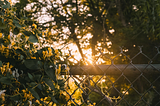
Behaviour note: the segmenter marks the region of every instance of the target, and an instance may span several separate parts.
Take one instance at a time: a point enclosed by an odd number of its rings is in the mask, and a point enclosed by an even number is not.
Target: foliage
[[[160,2],[157,0],[136,0],[132,1],[124,0],[108,0],[110,1],[102,0],[69,0],[57,2],[56,0],[51,0],[45,1],[44,2],[38,1],[25,2],[32,5],[33,10],[25,12],[37,21],[39,27],[43,29],[49,28],[49,31],[55,31],[50,36],[45,38],[51,40],[49,41],[57,40],[65,41],[62,43],[67,44],[71,41],[75,43],[79,49],[82,57],[84,57],[83,52],[85,48],[92,48],[93,57],[97,52],[97,48],[106,48],[110,51],[114,51],[114,53],[118,53],[116,46],[123,46],[127,49],[131,50],[133,46],[142,46],[142,45],[147,47],[147,49],[152,46],[159,45],[159,21],[158,21],[160,17],[159,12],[160,8],[159,7]],[[37,12],[43,13],[42,11],[45,6],[46,12],[51,19],[42,23],[38,21],[39,15],[33,15],[39,13]],[[93,36],[89,39],[86,39],[85,36],[89,33]],[[108,46],[108,41],[112,41],[112,47]],[[24,4],[21,0],[17,5]],[[89,43],[89,45],[84,46],[83,43]],[[99,43],[101,43],[101,47],[98,46]],[[26,6],[19,8],[22,9]],[[64,31],[65,28],[68,31]],[[133,55],[130,52],[129,55]]]
[[[33,105],[37,106],[39,105],[56,104],[60,104],[61,101],[65,102],[65,96],[62,98],[60,94],[64,89],[64,83],[62,78],[58,76],[61,70],[62,69],[57,69],[57,64],[60,60],[60,52],[50,47],[39,47],[35,44],[41,40],[39,40],[42,35],[42,31],[38,30],[35,24],[32,25],[32,28],[28,27],[28,25],[25,25],[25,21],[29,18],[24,16],[19,18],[15,15],[16,7],[12,6],[9,1],[3,0],[5,1],[0,1],[0,38],[0,91],[0,105],[10,106],[21,105]],[[41,45],[41,43],[38,44]]]

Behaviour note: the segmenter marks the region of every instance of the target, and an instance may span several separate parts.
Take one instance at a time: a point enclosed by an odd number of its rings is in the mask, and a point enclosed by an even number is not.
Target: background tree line
[[[159,30],[160,23],[159,25],[160,12],[159,1],[155,0],[138,0],[134,1],[120,0],[79,0],[65,0],[67,1],[59,0],[61,1],[51,0],[44,1],[33,0],[29,2],[28,0],[19,0],[19,2],[14,5],[18,8],[16,12],[19,18],[21,15],[21,10],[25,8],[27,4],[31,10],[26,9],[23,11],[25,15],[32,18],[38,24],[38,28],[45,30],[49,27],[49,31],[55,31],[55,32],[44,38],[49,39],[51,44],[53,40],[54,41],[59,41],[59,40],[63,41],[63,44],[67,44],[68,42],[72,42],[76,44],[82,57],[84,57],[83,52],[83,48],[91,48],[94,57],[97,52],[97,44],[100,43],[103,48],[106,48],[110,51],[114,51],[115,54],[119,52],[116,46],[122,46],[126,49],[129,49],[128,54],[132,57],[135,51],[131,50],[134,46],[144,46],[147,48],[145,51],[149,48],[153,48],[153,46],[159,46],[159,39],[160,35]],[[38,14],[42,14],[44,13],[51,18],[41,24],[38,20],[39,18]],[[87,33],[91,33],[92,37],[88,40],[89,39],[81,40]],[[85,41],[91,43],[87,47],[82,45]],[[112,47],[108,48],[107,42],[112,41]],[[34,22],[28,21],[27,24],[30,25]],[[152,56],[152,51],[148,51],[148,54]],[[67,28],[67,33],[62,30]],[[29,6],[28,4],[33,4]],[[138,60],[135,62],[138,63]]]

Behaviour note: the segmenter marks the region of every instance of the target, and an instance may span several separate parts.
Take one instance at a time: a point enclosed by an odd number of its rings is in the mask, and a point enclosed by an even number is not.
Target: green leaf
[[[42,50],[37,50],[39,56],[42,57],[43,57],[43,55]]]
[[[49,66],[46,61],[44,64],[44,70],[47,70]]]
[[[20,94],[16,94],[18,95],[14,95],[10,97],[11,100],[18,101],[21,99]]]
[[[16,23],[15,26],[19,28],[23,27],[18,23]]]
[[[0,79],[0,83],[1,82],[8,85],[12,84],[11,80],[9,78],[5,77],[1,77]]]
[[[43,78],[43,80],[53,91],[55,88],[52,81],[51,80],[47,78]]]
[[[56,98],[51,95],[49,95],[54,103],[58,103],[59,102],[55,99]]]
[[[64,88],[65,84],[65,81],[63,80],[58,80],[58,84],[59,84],[61,90],[62,90],[66,89]]]
[[[23,31],[23,33],[27,36],[33,35],[32,34],[32,33],[28,31]]]
[[[37,70],[41,69],[41,67],[42,63],[38,60],[34,59],[27,59],[29,60],[25,60],[24,63],[24,64],[28,69],[33,70]]]
[[[23,60],[24,58],[24,56],[22,55],[20,55],[20,60]]]
[[[19,21],[15,19],[13,19],[13,23],[16,23],[14,24],[18,23],[19,25]]]
[[[28,101],[25,101],[24,104],[24,106],[28,106]]]
[[[42,33],[39,33],[38,36],[42,37]]]
[[[56,79],[55,70],[52,68],[47,68],[45,71],[48,76],[54,81],[56,81]]]
[[[40,101],[40,105],[41,103],[42,105],[47,104],[43,102],[45,101]]]
[[[27,89],[32,93],[32,94],[35,98],[40,99],[39,95],[38,94],[34,89],[30,88]]]
[[[3,5],[3,3],[4,2],[0,1],[0,5]]]
[[[64,84],[65,81],[61,79],[62,80],[58,80],[58,84]]]
[[[49,66],[47,62],[45,62],[44,65],[44,69],[47,75],[54,81],[56,81],[55,70],[53,68],[49,68]]]
[[[28,77],[33,81],[34,80],[33,76],[29,73],[28,72]]]
[[[18,54],[22,54],[24,52],[20,49],[16,49],[16,53]]]
[[[6,3],[8,4],[2,6],[2,8],[6,9],[9,8],[10,8],[10,3]]]
[[[35,80],[37,80],[39,82],[42,75],[38,74],[39,75],[35,75],[35,78],[34,76]]]
[[[31,87],[35,87],[37,84],[34,82],[32,82],[30,83]]]
[[[0,29],[5,29],[6,27],[6,25],[4,23],[0,22]]]
[[[5,4],[6,4],[10,3],[6,0],[4,0]]]
[[[16,27],[15,29],[14,27],[13,34],[17,35],[18,34],[19,34],[20,31],[18,27]]]
[[[38,89],[43,90],[42,85],[40,84],[38,84],[37,88],[40,88]]]
[[[0,39],[0,43],[3,43],[4,41],[1,37]]]
[[[10,81],[12,77],[13,79],[13,75],[11,74],[10,73],[10,72],[7,72],[5,76],[6,77],[7,77]]]
[[[36,35],[30,35],[28,40],[33,43],[34,43],[38,42],[38,37],[37,39]]]
[[[0,61],[0,68],[2,65],[2,61]]]

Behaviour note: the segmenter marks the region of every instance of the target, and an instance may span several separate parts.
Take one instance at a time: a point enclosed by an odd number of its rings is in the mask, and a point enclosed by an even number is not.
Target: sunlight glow
[[[112,29],[108,31],[112,34],[114,33],[112,32],[116,32],[114,31],[116,30]]]
[[[84,57],[84,63],[85,65],[98,64],[96,65],[101,64],[111,64],[111,62],[109,61],[107,61],[103,59],[100,57],[98,56],[102,56],[101,55],[100,51],[97,55],[94,56],[99,57],[98,60],[97,59],[95,63],[93,56],[92,55],[92,49],[90,48],[87,49],[82,49]],[[77,64],[79,60],[80,61],[82,59],[81,54],[80,54],[77,46],[75,45],[77,44],[71,43],[67,45],[67,48],[66,46],[64,50],[63,48],[63,53],[64,51],[67,55],[69,52],[70,51],[71,51],[71,55],[69,59],[72,63],[73,61],[73,64]],[[109,54],[113,54],[113,52],[110,52],[106,49],[105,49],[102,51],[105,55],[106,53]],[[108,44],[108,46],[112,44],[110,41]]]
[[[93,64],[93,59],[91,57],[87,57],[89,58],[86,58],[87,62],[86,65]]]
[[[100,82],[105,82],[107,80],[104,79]]]
[[[91,64],[93,64],[92,51],[92,49],[86,49],[88,50],[83,50],[83,54],[84,54],[86,58],[85,58],[87,62],[86,65]]]
[[[99,58],[96,62],[97,66],[99,64],[105,63],[105,61],[101,58]]]
[[[74,44],[74,41],[72,41],[66,44],[63,44],[62,39],[68,39],[68,35],[72,34],[71,33],[68,27],[62,27],[63,30],[61,34],[63,35],[63,38],[58,42],[54,42],[51,44],[43,44],[43,46],[47,46],[54,47],[52,48],[63,50],[61,51],[65,54],[69,54],[69,51],[71,51],[71,58],[68,59],[75,64],[82,59],[81,54],[79,52],[78,48],[76,44]],[[78,29],[78,25],[75,33],[80,36],[77,36],[77,37],[80,41],[81,42],[81,46],[85,59],[84,58],[86,66],[87,65],[92,64],[102,64],[106,62],[101,58],[100,58],[94,63],[94,58],[92,56],[92,50],[90,46],[90,39],[94,36],[90,33],[85,33],[85,35],[81,35],[79,30]],[[49,15],[48,15],[46,11],[47,11],[46,8],[42,8],[41,12],[37,13],[39,14],[33,14],[39,16],[37,20],[40,22],[38,23],[44,23],[50,20],[54,20],[54,17],[52,17]],[[34,3],[30,3],[24,8],[27,9],[29,11],[33,11],[35,8],[32,9]],[[56,35],[58,32],[58,30],[56,30],[56,27],[51,30],[51,34]],[[80,10],[81,11],[86,11],[88,8],[81,5]],[[106,39],[108,48],[110,48],[112,44],[113,43],[109,42],[107,38]],[[106,49],[104,49],[103,53],[113,54],[113,52],[110,52]],[[98,49],[102,49],[102,43],[98,43]],[[68,0],[56,0],[56,2],[59,2],[61,4],[62,1],[65,2]],[[115,32],[115,30],[111,28],[112,29],[108,31],[111,33],[111,34]],[[18,2],[18,0],[12,0],[13,3]],[[89,17],[93,15],[91,14],[86,15]],[[50,4],[48,4],[48,8],[51,8]],[[100,56],[101,54],[99,53],[95,56]],[[62,12],[62,13],[59,14],[67,15],[66,14]],[[73,8],[72,11],[75,11],[75,8]],[[41,2],[43,2],[43,0],[38,0]],[[58,5],[54,5],[55,8]],[[66,10],[69,12],[70,12],[70,10]],[[72,15],[71,13],[68,14]],[[56,23],[52,23],[55,24],[56,26]],[[91,29],[91,26],[90,28],[87,29]],[[67,19],[70,20],[70,18]],[[77,24],[78,23],[74,24],[77,25]],[[124,51],[127,52],[127,50]],[[53,2],[55,2],[54,0]],[[69,9],[68,7],[67,9]],[[83,41],[83,45],[82,43]]]
[[[101,46],[101,43],[96,44],[99,46]]]
[[[86,36],[82,37],[85,39],[85,38],[89,39],[93,37],[94,36],[90,33],[87,33]]]

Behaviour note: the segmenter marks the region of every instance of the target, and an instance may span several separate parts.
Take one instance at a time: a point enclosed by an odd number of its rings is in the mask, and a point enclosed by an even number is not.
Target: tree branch
[[[122,11],[121,7],[121,3],[120,0],[116,0],[117,3],[118,13],[120,16],[121,21],[123,26],[126,26],[125,18]]]

